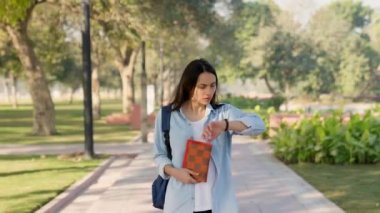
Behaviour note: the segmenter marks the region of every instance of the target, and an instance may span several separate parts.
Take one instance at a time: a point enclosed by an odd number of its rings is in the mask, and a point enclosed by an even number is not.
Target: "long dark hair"
[[[218,88],[218,78],[215,70],[213,66],[209,62],[204,59],[197,59],[190,62],[186,67],[182,75],[179,83],[176,88],[174,98],[170,104],[173,106],[173,110],[179,110],[183,103],[184,103],[191,98],[191,94],[196,85],[198,78],[201,73],[206,72],[210,73],[214,75],[216,79],[216,88]],[[216,90],[210,102],[211,105],[214,106],[218,104],[216,102],[217,98],[217,90]]]

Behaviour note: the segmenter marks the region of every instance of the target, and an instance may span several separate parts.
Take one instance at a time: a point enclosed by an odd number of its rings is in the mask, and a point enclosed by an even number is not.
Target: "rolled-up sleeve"
[[[164,173],[164,167],[167,165],[172,165],[172,161],[168,158],[167,153],[166,144],[165,146],[164,137],[162,132],[161,123],[161,109],[156,116],[155,124],[154,145],[154,160],[157,166],[158,170],[158,174],[164,179],[169,179],[169,176]]]
[[[266,129],[265,124],[261,118],[255,113],[248,113],[244,112],[237,108],[227,103],[224,109],[225,117],[230,121],[240,121],[245,124],[248,128],[240,132],[233,132],[233,134],[246,135],[252,135],[254,136],[263,133]]]

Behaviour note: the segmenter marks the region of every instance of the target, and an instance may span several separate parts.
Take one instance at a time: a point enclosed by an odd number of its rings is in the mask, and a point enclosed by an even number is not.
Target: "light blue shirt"
[[[248,128],[241,132],[235,132],[229,131],[221,133],[216,139],[212,141],[213,146],[211,159],[215,166],[216,170],[215,182],[212,190],[213,204],[212,213],[238,213],[238,206],[233,187],[231,171],[231,140],[233,134],[250,135],[257,135],[265,131],[265,125],[261,118],[256,113],[245,113],[230,104],[226,104],[214,110],[211,105],[207,105],[206,112],[207,119],[205,125],[212,121],[216,121],[226,119],[230,121],[242,121]],[[166,213],[192,213],[194,206],[194,184],[185,184],[177,180],[166,175],[163,170],[164,166],[169,164],[181,169],[187,140],[193,137],[192,128],[189,121],[180,111],[174,111],[171,113],[170,126],[170,143],[172,150],[172,161],[167,157],[167,153],[161,126],[161,110],[157,115],[155,127],[154,159],[157,166],[159,175],[165,179],[170,178],[166,193],[164,211]]]

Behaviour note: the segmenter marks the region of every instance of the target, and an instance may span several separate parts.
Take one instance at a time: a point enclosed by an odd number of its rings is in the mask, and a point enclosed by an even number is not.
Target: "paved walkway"
[[[235,136],[233,144],[233,175],[241,213],[302,213],[306,212],[325,213],[344,212],[320,193],[298,176],[291,170],[272,156],[269,146],[263,142],[250,142],[249,138]],[[123,153],[140,153],[134,160],[124,157],[113,158],[97,181],[89,187],[68,205],[59,211],[69,213],[80,213],[84,212],[93,213],[103,212],[148,213],[161,212],[154,209],[151,205],[151,183],[157,174],[152,158],[152,144],[145,144],[138,143],[125,145],[103,145],[103,149],[96,152]],[[49,204],[38,212],[46,212]],[[49,153],[53,153],[55,147],[51,147]],[[4,149],[0,149],[0,154],[4,154]],[[50,204],[57,202],[53,200]],[[76,189],[71,188],[67,191]]]

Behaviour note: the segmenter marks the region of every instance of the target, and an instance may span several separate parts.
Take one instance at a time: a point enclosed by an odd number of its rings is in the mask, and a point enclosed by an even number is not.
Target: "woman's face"
[[[206,72],[204,72],[199,75],[197,82],[193,91],[191,100],[200,104],[205,105],[209,104],[215,93],[216,89],[216,78],[212,73]]]

